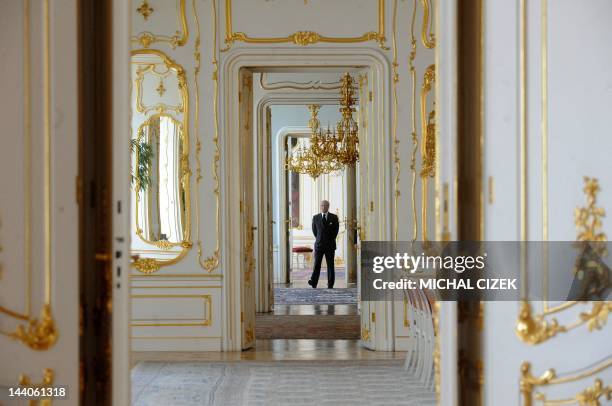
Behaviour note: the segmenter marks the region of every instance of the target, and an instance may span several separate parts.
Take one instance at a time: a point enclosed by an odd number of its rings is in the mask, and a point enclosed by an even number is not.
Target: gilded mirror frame
[[[188,121],[189,109],[188,103],[189,97],[188,90],[184,68],[175,62],[164,53],[158,50],[148,49],[132,50],[132,57],[149,55],[160,60],[159,62],[143,61],[132,61],[133,65],[143,65],[138,68],[136,76],[131,78],[132,91],[136,91],[136,106],[131,106],[132,129],[137,128],[138,134],[129,139],[139,139],[142,134],[142,130],[156,118],[167,117],[174,121],[178,126],[180,133],[180,140],[182,147],[179,170],[179,183],[184,196],[184,213],[183,240],[176,242],[149,241],[143,234],[139,224],[138,213],[138,205],[140,201],[140,193],[135,193],[136,206],[135,217],[131,227],[136,227],[135,234],[144,242],[160,251],[167,251],[176,247],[182,247],[181,251],[173,258],[166,260],[133,255],[132,267],[141,272],[147,274],[157,272],[161,267],[175,264],[185,257],[188,251],[192,247],[191,236],[191,208],[190,183],[191,171],[189,163],[189,152],[190,142]],[[143,90],[143,75],[148,74],[159,75],[159,71],[154,68],[157,64],[165,66],[164,74],[176,74],[180,101],[180,108],[162,103],[155,104],[152,108],[140,109]],[[141,122],[136,126],[134,122],[134,113],[138,113],[143,117]]]

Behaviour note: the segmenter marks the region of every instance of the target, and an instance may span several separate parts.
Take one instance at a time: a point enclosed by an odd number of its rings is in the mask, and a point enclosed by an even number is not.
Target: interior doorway
[[[334,288],[348,288],[356,285],[355,270],[356,255],[354,247],[357,242],[355,228],[357,221],[353,216],[356,211],[355,178],[352,174],[356,168],[349,167],[342,170],[320,175],[314,179],[311,175],[288,170],[284,170],[284,177],[286,202],[285,206],[286,212],[283,220],[284,230],[278,230],[287,234],[283,249],[286,260],[284,268],[274,272],[274,282],[276,286],[283,285],[292,288],[306,288],[310,287],[307,283],[311,276],[315,258],[314,246],[315,238],[312,225],[313,219],[320,211],[320,204],[324,199],[330,203],[329,211],[339,219],[339,229],[336,241],[336,249],[334,261]],[[284,141],[282,156],[286,158],[303,148],[308,148],[310,134],[288,134]],[[327,280],[329,265],[323,260],[320,277],[322,287]],[[317,105],[308,105],[309,109],[321,107]],[[285,280],[280,276],[284,272]]]
[[[340,110],[340,79],[347,68],[265,70],[253,68],[241,70],[240,113],[245,168],[252,164],[252,178],[246,180],[243,216],[246,227],[245,244],[247,258],[247,275],[254,274],[255,288],[253,293],[246,285],[244,291],[246,301],[254,296],[257,303],[253,334],[256,339],[342,339],[354,340],[356,346],[360,338],[360,317],[358,301],[357,268],[358,187],[357,182],[358,164],[345,166],[327,173],[300,173],[287,167],[287,160],[299,151],[309,149],[314,119],[324,129],[334,129],[342,117]],[[333,261],[330,265],[323,258],[317,288],[310,287],[316,253],[312,222],[320,213],[320,201],[329,201],[329,215],[337,225]],[[355,93],[354,120],[359,121],[357,77],[364,74],[359,68],[350,68],[355,79]],[[325,83],[325,89],[299,89],[300,84]],[[276,94],[275,102],[260,108],[271,94]],[[328,288],[328,276],[334,274],[333,290]],[[256,346],[258,340],[246,341],[246,349]],[[277,93],[288,89],[285,101]]]

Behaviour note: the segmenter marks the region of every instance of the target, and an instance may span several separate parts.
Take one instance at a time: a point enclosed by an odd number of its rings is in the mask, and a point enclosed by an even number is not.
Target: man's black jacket
[[[325,220],[324,221],[322,212],[312,217],[312,229],[313,233],[316,238],[315,245],[316,250],[336,250],[336,239],[339,229],[339,223],[338,218],[335,214],[328,212]]]

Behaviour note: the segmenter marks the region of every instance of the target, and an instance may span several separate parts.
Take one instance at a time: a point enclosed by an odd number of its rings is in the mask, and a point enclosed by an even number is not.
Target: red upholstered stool
[[[300,263],[300,257],[302,261],[302,266],[305,267],[307,262],[310,262],[313,250],[311,247],[305,246],[296,246],[292,248],[292,264],[295,264],[295,267],[299,267]]]

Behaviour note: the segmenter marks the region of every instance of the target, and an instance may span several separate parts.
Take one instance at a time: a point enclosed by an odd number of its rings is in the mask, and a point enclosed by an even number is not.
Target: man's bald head
[[[322,200],[320,203],[320,209],[322,213],[327,213],[329,209],[330,204],[329,201],[325,200]]]

